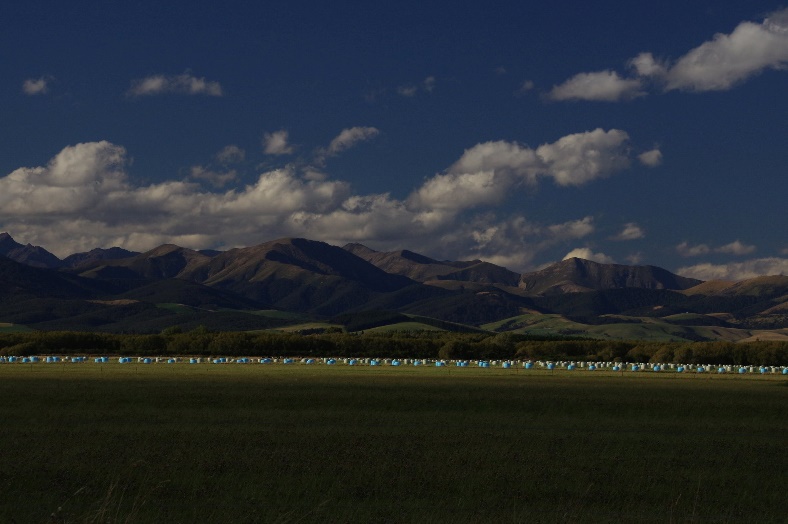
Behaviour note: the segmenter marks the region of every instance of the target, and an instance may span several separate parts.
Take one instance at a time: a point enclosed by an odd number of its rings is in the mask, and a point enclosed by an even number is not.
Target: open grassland
[[[16,333],[31,332],[32,330],[24,326],[17,325],[9,323],[0,323],[0,333]]]
[[[446,331],[439,327],[429,325],[419,322],[414,321],[412,322],[404,322],[371,328],[363,330],[366,333],[374,333],[401,332],[424,331],[432,331],[441,332]]]
[[[649,319],[645,322],[634,323],[630,322],[595,325],[588,325],[569,320],[559,315],[524,315],[504,321],[483,326],[487,329],[495,330],[504,325],[506,331],[511,331],[515,333],[540,336],[552,336],[571,335],[602,339],[654,341],[680,341],[687,340],[681,336],[688,332],[689,328],[681,327],[670,324]]]
[[[717,340],[731,342],[765,340],[783,341],[788,340],[788,329],[769,330],[747,329],[728,327],[697,325],[679,325],[668,322],[660,318],[646,317],[629,317],[618,315],[604,315],[608,318],[621,318],[624,322],[593,325],[576,322],[555,314],[525,314],[483,325],[486,330],[538,336],[551,336],[572,335],[604,340],[634,340],[656,342],[674,342],[692,340]],[[665,319],[675,321],[688,321],[692,319],[705,319],[711,315],[682,314],[665,317]]]
[[[700,375],[529,371],[510,369],[252,365],[131,365],[91,364],[0,365],[0,522],[633,522],[785,522],[788,469],[788,383],[782,375]]]

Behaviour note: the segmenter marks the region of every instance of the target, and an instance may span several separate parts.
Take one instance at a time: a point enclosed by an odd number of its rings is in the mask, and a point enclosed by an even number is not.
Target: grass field
[[[637,322],[608,323],[600,325],[591,325],[578,323],[556,314],[524,314],[480,326],[491,331],[510,331],[516,333],[540,336],[571,335],[600,339],[631,340],[658,342],[667,342],[703,339],[728,341],[733,342],[751,340],[788,340],[788,334],[785,329],[764,330],[698,325],[699,326],[671,324],[659,318],[645,317],[628,317],[616,315],[607,315],[605,317],[637,320]],[[666,317],[666,319],[683,320],[694,318],[705,318],[706,315],[683,314]]]
[[[27,332],[31,332],[32,330],[24,326],[16,325],[8,323],[4,323],[0,322],[0,333],[8,333]]]
[[[0,365],[0,522],[633,522],[785,522],[788,479],[788,381],[782,376],[620,374],[463,368],[242,365],[88,364]]]
[[[376,327],[363,330],[366,334],[377,333],[401,332],[418,331],[422,332],[427,331],[438,331],[442,332],[447,330],[438,327],[429,325],[415,321],[410,322],[399,322],[399,323]]]

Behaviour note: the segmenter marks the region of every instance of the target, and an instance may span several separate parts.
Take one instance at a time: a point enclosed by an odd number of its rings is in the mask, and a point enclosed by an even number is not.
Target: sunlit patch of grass
[[[444,329],[419,322],[404,322],[371,328],[363,330],[367,334],[395,332],[420,331],[445,331]]]
[[[25,326],[16,324],[6,323],[0,323],[0,333],[13,333],[32,332],[33,330]]]
[[[322,330],[334,328],[342,329],[342,326],[338,324],[334,324],[326,322],[305,322],[276,328],[275,331],[292,332],[299,332],[313,330]]]

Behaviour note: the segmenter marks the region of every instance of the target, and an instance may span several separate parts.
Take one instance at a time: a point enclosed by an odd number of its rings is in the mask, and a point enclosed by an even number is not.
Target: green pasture
[[[401,332],[428,331],[443,332],[447,330],[438,327],[429,325],[421,322],[413,321],[409,322],[402,322],[371,328],[363,329],[364,333],[373,334],[378,333]]]
[[[788,479],[788,380],[782,375],[691,375],[464,368],[209,364],[3,364],[0,373],[0,522],[276,522],[454,522],[785,522]]]
[[[573,335],[598,339],[621,340],[634,340],[654,342],[672,342],[703,339],[735,342],[753,337],[761,337],[765,340],[772,339],[783,340],[781,330],[759,330],[712,326],[675,325],[657,318],[645,317],[629,317],[617,315],[608,316],[625,320],[637,320],[637,322],[627,322],[593,325],[578,323],[556,314],[524,314],[483,325],[486,330],[541,336],[550,336]],[[685,320],[693,318],[705,318],[705,315],[681,314],[664,318],[676,320]]]
[[[337,328],[341,329],[342,325],[326,322],[306,322],[302,323],[278,327],[274,331],[297,333],[297,332],[313,330],[323,330],[333,328]]]
[[[31,332],[32,330],[25,326],[21,325],[17,325],[9,323],[0,323],[0,333],[22,333]]]

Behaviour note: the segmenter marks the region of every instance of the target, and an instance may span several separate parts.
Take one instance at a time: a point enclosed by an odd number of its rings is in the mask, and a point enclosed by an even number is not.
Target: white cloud
[[[321,170],[313,166],[307,166],[302,169],[302,176],[307,180],[318,181],[322,181],[328,178],[327,174]]]
[[[651,52],[642,52],[627,63],[634,73],[632,77],[621,77],[617,72],[610,70],[578,74],[561,84],[553,87],[547,97],[553,100],[621,101],[645,95],[644,89],[649,85],[659,86],[666,91],[676,90],[700,92],[729,90],[738,84],[769,69],[788,69],[788,7],[770,14],[761,24],[747,21],[742,22],[729,34],[718,33],[710,40],[691,50],[674,62],[656,60]]]
[[[193,248],[247,246],[266,239],[288,236],[303,236],[338,244],[353,241],[365,243],[376,249],[411,249],[446,258],[478,258],[525,271],[536,255],[551,247],[584,238],[595,232],[592,216],[549,224],[534,223],[519,215],[502,218],[492,211],[477,212],[474,207],[506,198],[511,184],[480,189],[476,186],[488,170],[475,173],[447,173],[428,180],[405,201],[386,194],[354,194],[348,183],[330,179],[327,174],[313,168],[314,176],[305,176],[296,167],[268,170],[243,187],[221,189],[238,177],[233,169],[193,166],[187,179],[148,184],[136,183],[127,172],[130,163],[124,147],[104,141],[67,146],[43,166],[20,168],[0,178],[0,228],[51,250],[60,256],[97,247],[119,246],[144,251],[167,241]],[[496,181],[497,171],[517,170],[521,152],[512,147],[510,160],[482,156],[464,158],[463,165],[493,165],[491,181]],[[451,192],[462,202],[453,207],[446,195]],[[419,206],[413,205],[413,198],[424,197]],[[232,148],[230,157],[238,159],[238,151]],[[534,152],[521,158],[535,158]],[[458,190],[458,184],[469,191]]]
[[[528,220],[521,215],[516,215],[500,220],[492,213],[477,214],[458,225],[454,223],[440,236],[436,243],[451,252],[460,254],[459,259],[480,259],[518,271],[533,269],[532,264],[535,257],[540,253],[556,245],[574,241],[589,235],[594,231],[593,221],[591,217],[554,224],[539,224]]]
[[[41,77],[36,79],[27,79],[23,82],[22,91],[27,95],[33,96],[34,95],[42,95],[47,93],[49,89],[50,77]]]
[[[623,230],[617,235],[613,237],[613,240],[626,241],[631,240],[635,240],[640,239],[645,237],[645,232],[640,226],[633,222],[625,224]]]
[[[543,161],[547,168],[547,175],[552,177],[558,185],[565,186],[581,185],[596,179],[606,177],[611,174],[629,167],[630,162],[627,144],[630,136],[625,132],[614,128],[608,132],[598,128],[589,132],[568,135],[551,144],[546,144],[537,148],[536,154]]]
[[[204,78],[199,78],[187,73],[179,75],[154,75],[141,79],[133,80],[130,88],[127,93],[131,96],[146,96],[170,93],[194,95],[223,96],[223,91],[221,86],[218,82],[212,81],[208,81]]]
[[[199,180],[204,180],[212,184],[213,186],[218,188],[223,187],[232,181],[237,180],[237,174],[235,170],[224,172],[213,171],[200,166],[193,166],[190,171],[190,177]]]
[[[765,275],[783,275],[788,274],[788,259],[771,257],[751,260],[742,262],[714,265],[716,264],[705,263],[679,268],[676,273],[684,276],[706,280],[720,280],[739,281]]]
[[[523,95],[534,89],[535,85],[535,83],[531,80],[527,80],[523,81],[516,93],[516,94],[521,95]]]
[[[676,249],[679,254],[684,257],[691,257],[703,255],[707,254],[711,252],[711,248],[707,244],[702,244],[691,246],[688,242],[684,241],[676,246]]]
[[[572,240],[582,238],[587,236],[594,232],[595,228],[593,221],[593,217],[588,216],[582,219],[549,226],[545,229],[549,232],[550,237],[557,240]]]
[[[548,98],[559,101],[574,100],[602,101],[613,102],[624,100],[628,100],[645,95],[642,86],[641,80],[637,78],[623,78],[615,71],[608,70],[604,71],[578,74],[561,84],[553,87],[548,94]]]
[[[728,244],[717,247],[711,247],[706,244],[701,244],[693,246],[685,241],[676,246],[676,250],[681,256],[690,257],[705,255],[712,253],[723,254],[744,255],[753,253],[757,248],[753,245],[748,245],[737,240]]]
[[[648,167],[656,167],[662,164],[663,156],[661,151],[657,148],[644,152],[638,155],[638,160],[644,165]]]
[[[478,144],[465,151],[458,161],[449,168],[448,172],[455,175],[460,174],[494,172],[505,173],[529,183],[535,183],[539,171],[544,169],[542,160],[538,157],[535,151],[529,147],[512,142],[500,141],[492,141]]]
[[[629,65],[640,77],[663,77],[667,71],[667,67],[665,64],[658,61],[653,57],[652,53],[645,52],[640,54],[630,60]]]
[[[625,131],[596,129],[588,132],[568,135],[551,144],[544,144],[535,149],[517,143],[502,141],[484,142],[466,150],[458,161],[453,164],[446,173],[434,175],[409,197],[409,204],[419,209],[428,209],[455,212],[484,205],[493,205],[503,201],[513,189],[521,185],[535,185],[540,177],[552,178],[559,186],[578,186],[621,170],[629,166],[628,135]]]
[[[261,174],[255,183],[238,190],[219,192],[205,191],[198,183],[173,181],[143,186],[133,185],[126,173],[127,158],[125,148],[104,141],[70,146],[61,151],[45,167],[21,168],[0,179],[0,207],[3,227],[16,233],[25,233],[32,238],[48,238],[47,247],[64,254],[81,240],[91,239],[92,247],[114,245],[135,248],[140,246],[131,242],[142,234],[172,239],[185,235],[215,242],[245,243],[253,232],[270,226],[278,235],[288,234],[287,222],[292,214],[306,210],[322,211],[336,207],[348,196],[349,186],[341,181],[301,181],[291,170],[276,170]],[[231,173],[214,173],[199,167],[192,171],[193,176],[214,182],[231,177]]]
[[[229,145],[220,150],[216,155],[216,160],[220,163],[224,165],[239,163],[245,161],[245,151],[241,148],[235,145]]]
[[[756,246],[752,245],[748,245],[744,244],[738,240],[737,240],[729,244],[719,247],[714,250],[717,253],[721,253],[737,255],[743,255],[750,254],[756,251]]]
[[[666,90],[712,91],[727,90],[739,83],[767,69],[782,69],[788,66],[788,8],[773,13],[760,24],[749,22],[742,22],[729,34],[718,34],[711,40],[690,51],[676,62],[665,74]]]
[[[610,264],[614,263],[614,259],[611,257],[600,252],[596,253],[588,248],[576,248],[569,252],[563,259],[564,260],[572,258],[578,258],[605,264]]]
[[[420,209],[425,209],[455,212],[484,205],[492,205],[500,202],[506,197],[510,184],[497,177],[494,170],[469,173],[452,173],[436,175],[424,183],[420,189],[413,195],[410,201],[412,205]]]
[[[264,153],[270,155],[288,155],[294,153],[294,147],[288,143],[289,133],[285,130],[280,130],[270,133],[264,133],[263,144]]]
[[[361,142],[370,140],[379,135],[380,131],[374,127],[353,127],[344,129],[330,143],[325,152],[328,156],[334,156],[344,151],[353,147],[357,144]]]

